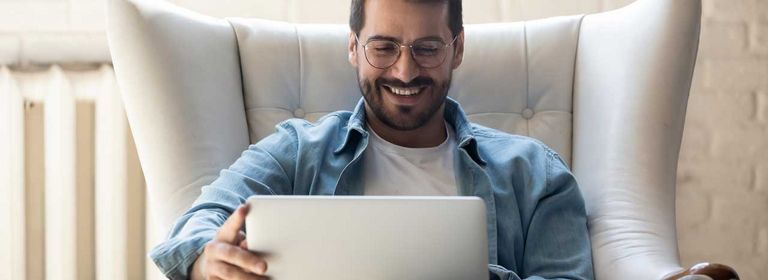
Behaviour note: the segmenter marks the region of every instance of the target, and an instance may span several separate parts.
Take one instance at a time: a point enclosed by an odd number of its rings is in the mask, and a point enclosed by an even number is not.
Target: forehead
[[[360,35],[367,37],[375,35],[391,37],[395,38],[401,41],[412,41],[417,39],[431,36],[435,37],[450,38],[450,29],[448,25],[448,6],[447,1],[390,0],[369,0],[365,2],[364,13],[365,21]]]

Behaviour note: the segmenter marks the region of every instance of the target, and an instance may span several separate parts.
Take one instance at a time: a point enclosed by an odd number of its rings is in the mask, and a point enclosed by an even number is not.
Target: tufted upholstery
[[[467,25],[464,63],[455,73],[450,95],[461,103],[472,121],[512,133],[533,136],[550,145],[571,164],[585,196],[590,223],[596,273],[598,279],[655,279],[679,269],[674,216],[675,175],[688,93],[698,44],[700,0],[640,0],[624,8],[600,14],[552,18],[527,22]],[[147,182],[151,208],[161,229],[166,230],[199,194],[199,188],[215,179],[219,171],[233,162],[245,148],[273,131],[273,125],[291,116],[314,120],[330,111],[351,109],[360,96],[353,68],[348,64],[346,48],[348,29],[345,25],[299,25],[255,19],[216,19],[190,12],[160,1],[142,0],[111,0],[108,32],[113,61]]]
[[[466,28],[465,58],[468,62],[454,72],[453,85],[449,94],[461,103],[472,121],[512,133],[532,136],[545,142],[559,152],[566,160],[570,159],[571,143],[573,75],[581,15],[522,23],[471,25]],[[229,19],[234,28],[240,52],[240,66],[242,71],[244,102],[251,144],[274,131],[274,125],[283,120],[294,117],[314,120],[330,112],[338,110],[351,110],[361,95],[354,70],[347,60],[348,27],[340,25],[298,25],[255,19]]]

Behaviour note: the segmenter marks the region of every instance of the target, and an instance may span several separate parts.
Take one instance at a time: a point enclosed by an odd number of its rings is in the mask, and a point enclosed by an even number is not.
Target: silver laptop
[[[254,196],[249,198],[250,210],[246,220],[247,241],[249,250],[267,253],[268,275],[274,280],[386,279],[462,279],[488,279],[488,262],[485,208],[483,201],[478,197],[334,196]]]

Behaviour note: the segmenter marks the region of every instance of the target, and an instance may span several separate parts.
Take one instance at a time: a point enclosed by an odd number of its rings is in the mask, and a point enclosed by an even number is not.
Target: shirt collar
[[[447,96],[444,117],[446,122],[453,126],[459,149],[464,149],[477,164],[484,166],[487,162],[481,158],[478,151],[477,142],[473,133],[473,129],[464,112],[459,103],[451,98]],[[334,152],[339,153],[344,150],[347,146],[359,144],[360,139],[368,137],[365,124],[365,102],[364,98],[360,98],[351,116],[346,125],[344,139],[340,145]]]

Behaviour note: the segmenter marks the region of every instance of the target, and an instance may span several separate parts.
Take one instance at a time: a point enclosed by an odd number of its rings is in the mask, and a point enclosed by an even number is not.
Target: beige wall
[[[678,176],[678,224],[681,257],[685,265],[706,261],[727,263],[737,268],[744,279],[761,279],[768,274],[768,169],[768,0],[703,0],[704,10],[700,51],[689,104]],[[104,30],[103,0],[0,0],[0,65],[14,65],[30,69],[35,64],[61,63],[76,66],[88,62],[109,61]],[[245,16],[301,22],[344,23],[348,14],[348,0],[286,0],[223,0],[214,2],[209,0],[170,0],[180,5],[214,16]],[[626,0],[470,0],[465,2],[465,22],[470,23],[525,20],[558,15],[596,12],[620,7],[633,1]],[[32,141],[29,146],[40,146]],[[35,115],[35,108],[28,113]]]

